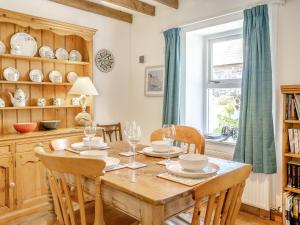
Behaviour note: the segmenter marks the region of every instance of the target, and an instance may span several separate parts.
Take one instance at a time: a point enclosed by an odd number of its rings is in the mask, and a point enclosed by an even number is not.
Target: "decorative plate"
[[[71,73],[70,71],[67,75],[67,78],[68,82],[73,84],[74,82],[75,84],[76,79],[77,81],[78,76],[76,72],[71,71]]]
[[[165,158],[169,156],[168,152],[166,153],[160,153],[153,151],[153,148],[151,147],[147,147],[142,150],[143,154],[148,155],[146,156],[159,157]],[[170,153],[170,157],[176,157],[185,152],[184,151],[184,150],[178,147],[176,147],[174,146],[171,151]]]
[[[45,58],[52,59],[54,58],[54,54],[52,49],[48,46],[43,46],[39,49],[39,53],[40,57]]]
[[[16,33],[12,36],[10,41],[11,47],[11,53],[16,55],[33,56],[36,54],[37,50],[37,43],[35,39],[30,35],[26,33],[22,32],[17,32],[19,33]]]
[[[6,48],[5,44],[1,41],[0,42],[0,54],[4,54],[6,50]]]
[[[3,72],[3,77],[4,75],[5,80],[10,81],[18,81],[20,76],[20,74],[18,70],[12,67],[9,67],[5,68]]]
[[[37,69],[34,69],[30,71],[29,76],[31,81],[36,82],[42,82],[43,78],[43,72],[41,70]]]
[[[174,162],[166,166],[167,171],[172,174],[176,176],[188,178],[202,178],[214,175],[220,170],[219,166],[217,164],[210,162],[209,161],[207,166],[201,170],[193,172],[184,170],[178,162]]]
[[[82,61],[82,56],[80,52],[76,50],[71,50],[69,54],[69,60],[72,61]]]
[[[95,62],[98,69],[102,72],[106,73],[110,72],[113,68],[114,64],[114,59],[113,55],[109,50],[105,49],[102,49],[98,51],[95,57]]]
[[[55,70],[51,71],[49,74],[49,78],[52,83],[62,83],[62,75],[59,71]]]
[[[60,60],[67,60],[69,59],[69,55],[67,51],[68,50],[66,50],[63,48],[58,48],[57,50],[56,48],[55,54],[56,58]]]

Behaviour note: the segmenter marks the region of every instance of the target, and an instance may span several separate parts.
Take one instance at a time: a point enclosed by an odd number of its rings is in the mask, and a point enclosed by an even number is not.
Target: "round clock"
[[[110,72],[113,68],[114,63],[114,59],[113,55],[109,50],[105,49],[102,49],[98,51],[95,57],[95,62],[98,69],[102,72],[106,73]]]

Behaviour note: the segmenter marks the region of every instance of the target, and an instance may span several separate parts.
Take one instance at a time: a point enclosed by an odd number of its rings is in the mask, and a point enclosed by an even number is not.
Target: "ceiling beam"
[[[178,9],[179,5],[178,0],[154,0],[160,3],[173,8]]]
[[[124,7],[131,10],[137,11],[144,14],[152,16],[155,16],[155,6],[149,4],[138,0],[105,0],[105,1],[119,6]]]
[[[108,17],[123,21],[130,23],[132,23],[132,15],[128,13],[127,13],[102,5],[92,2],[84,0],[48,0],[50,1],[58,3],[64,5],[72,7],[79,9],[97,14]]]

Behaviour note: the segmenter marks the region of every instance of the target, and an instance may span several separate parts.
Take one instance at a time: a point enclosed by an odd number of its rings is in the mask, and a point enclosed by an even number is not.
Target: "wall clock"
[[[114,57],[112,53],[108,50],[106,49],[102,49],[98,51],[95,57],[95,62],[98,69],[102,72],[106,73],[110,72],[113,68],[114,64]]]

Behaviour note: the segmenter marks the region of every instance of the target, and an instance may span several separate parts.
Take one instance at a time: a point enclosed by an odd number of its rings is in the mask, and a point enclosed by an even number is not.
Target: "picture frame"
[[[146,67],[145,70],[145,87],[144,85],[145,92],[145,96],[150,97],[162,97],[164,94],[165,74],[165,70],[164,65],[160,65],[158,66],[154,66]]]

